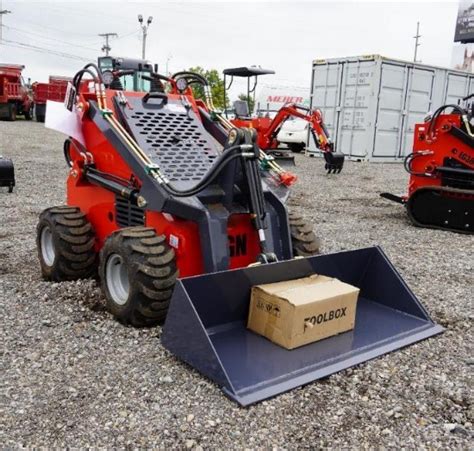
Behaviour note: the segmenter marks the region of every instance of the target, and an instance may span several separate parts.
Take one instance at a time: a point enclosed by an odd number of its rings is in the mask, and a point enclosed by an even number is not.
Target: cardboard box
[[[252,287],[248,324],[249,329],[288,349],[291,349],[350,330],[354,328],[357,301],[359,289],[337,279],[319,275],[313,275],[305,278],[261,285]]]

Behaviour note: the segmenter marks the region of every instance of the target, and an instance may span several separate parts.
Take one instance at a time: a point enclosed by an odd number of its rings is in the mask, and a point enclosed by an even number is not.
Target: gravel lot
[[[62,155],[63,137],[37,123],[0,123],[0,154],[14,158],[17,180],[15,194],[0,193],[0,310],[2,333],[0,338],[2,358],[0,438],[1,446],[72,446],[216,448],[262,448],[394,446],[437,448],[444,447],[473,448],[474,418],[472,384],[474,358],[472,352],[474,237],[412,227],[401,207],[377,197],[380,191],[403,193],[408,179],[401,165],[348,163],[340,176],[326,176],[321,160],[299,156],[296,171],[300,179],[293,196],[293,207],[312,220],[326,252],[380,244],[434,319],[448,328],[444,334],[248,408],[240,408],[225,397],[217,387],[165,351],[159,342],[160,329],[136,330],[119,325],[104,309],[102,297],[95,280],[55,284],[41,281],[34,234],[38,215],[46,207],[63,204],[66,167]]]

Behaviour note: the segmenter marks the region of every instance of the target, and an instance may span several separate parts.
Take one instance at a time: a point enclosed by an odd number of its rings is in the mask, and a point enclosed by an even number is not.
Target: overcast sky
[[[164,72],[167,60],[171,72],[198,65],[221,70],[227,67],[256,64],[277,71],[272,82],[309,86],[312,59],[352,56],[377,53],[389,57],[408,60],[413,59],[414,41],[417,20],[421,23],[421,45],[418,56],[424,63],[443,66],[450,65],[458,1],[430,2],[340,2],[336,1],[318,2],[262,2],[258,1],[220,2],[164,2],[54,1],[46,2],[2,0],[2,9],[8,9],[13,13],[3,16],[3,44],[0,48],[0,62],[20,63],[26,65],[25,76],[34,80],[46,80],[49,74],[72,75],[88,60],[96,60],[103,42],[98,33],[115,32],[120,37],[111,40],[112,54],[119,56],[141,57],[141,41],[137,14],[154,17],[148,33],[147,58],[160,64],[160,72]],[[45,49],[54,50],[58,55],[46,53]]]

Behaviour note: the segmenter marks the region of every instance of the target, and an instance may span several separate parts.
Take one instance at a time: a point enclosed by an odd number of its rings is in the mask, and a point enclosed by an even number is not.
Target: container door
[[[447,77],[446,89],[445,90],[444,104],[458,104],[458,101],[467,95],[469,90],[469,79],[467,74],[465,75],[449,73]]]
[[[474,92],[474,78],[470,77],[469,80],[469,85],[468,94],[473,94]]]
[[[375,137],[373,151],[373,157],[393,158],[398,156],[401,143],[401,134],[403,123],[403,115],[405,100],[408,77],[408,68],[404,66],[387,63],[382,64],[380,83],[375,131]]]
[[[329,132],[331,138],[333,142],[337,142],[337,134],[340,110],[340,96],[341,82],[343,70],[343,63],[319,65],[312,66],[314,73],[311,100],[311,108],[318,108],[322,111],[324,122]],[[316,151],[315,144],[311,138],[309,142],[311,150]]]
[[[341,110],[341,117],[339,123],[337,150],[356,158],[363,158],[370,154],[369,148],[372,143],[368,141],[368,128],[371,127],[369,109],[373,92],[374,74],[378,64],[374,61],[356,61],[346,63],[344,71],[342,83]]]
[[[416,67],[409,69],[409,76],[408,87],[404,111],[404,118],[402,132],[402,144],[398,155],[401,159],[412,152],[414,131],[415,124],[422,122],[431,108],[433,89],[435,74],[434,70],[423,69]]]

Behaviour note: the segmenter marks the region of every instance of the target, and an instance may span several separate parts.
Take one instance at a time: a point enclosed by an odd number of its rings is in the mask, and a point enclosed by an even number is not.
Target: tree
[[[238,97],[239,100],[246,101],[249,107],[249,111],[250,115],[252,113],[254,109],[255,103],[254,99],[252,95],[250,97],[243,93],[241,93]]]
[[[206,70],[199,66],[188,69],[188,71],[197,73],[201,75],[206,78],[210,85],[214,104],[216,108],[220,110],[224,110],[224,104],[228,107],[229,103],[227,97],[224,103],[224,84],[224,83],[220,76],[219,72],[215,69]],[[201,99],[205,100],[204,91],[201,85],[193,84],[192,87],[195,97]]]

